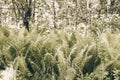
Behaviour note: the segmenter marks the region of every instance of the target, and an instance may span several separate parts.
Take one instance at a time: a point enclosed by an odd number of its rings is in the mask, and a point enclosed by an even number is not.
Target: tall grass
[[[49,29],[43,28],[39,30],[33,29],[29,34],[26,30],[22,29],[18,30],[16,29],[12,29],[5,27],[0,27],[0,68],[1,70],[5,70],[8,68],[12,68],[14,73],[14,79],[19,80],[115,80],[113,79],[119,80],[120,78],[120,49],[120,32],[118,32],[112,33],[110,29],[111,28],[106,28],[104,32],[98,31],[97,35],[98,33],[97,39],[94,38],[94,34],[90,32],[85,36],[82,36],[79,31],[81,30],[76,30],[70,29],[66,31],[67,30],[58,29],[60,30],[54,29]],[[1,77],[3,76],[1,73]]]

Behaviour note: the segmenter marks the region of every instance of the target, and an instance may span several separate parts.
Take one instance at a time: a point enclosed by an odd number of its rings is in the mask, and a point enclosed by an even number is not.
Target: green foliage
[[[119,60],[120,54],[119,56],[120,50],[120,33],[116,32],[112,33],[110,28],[106,28],[105,31],[100,31],[99,27],[97,33],[97,38],[97,39],[94,38],[96,34],[94,34],[90,32],[85,36],[81,35],[79,30],[73,30],[71,27],[68,31],[67,27],[63,29],[52,29],[42,28],[39,30],[34,29],[29,33],[25,30],[22,29],[20,30],[5,28],[2,27],[0,30],[0,69],[7,69],[5,68],[10,66],[8,65],[12,65],[14,70],[16,71],[16,79],[19,80],[71,80],[108,80],[119,79],[120,71],[119,72],[120,66]],[[101,26],[102,28],[102,25],[98,25]]]
[[[33,4],[29,5],[25,2],[28,0],[15,0],[15,3],[13,0],[14,13],[19,13],[13,15],[13,13],[5,12],[4,15],[1,9],[1,19],[4,21],[0,23],[2,26],[7,19],[4,20],[2,16],[6,15],[12,17],[16,15],[16,18],[20,18],[21,14],[23,14],[27,11],[27,8],[32,8],[32,13],[35,20],[32,18],[30,23],[31,29],[29,33],[23,29],[16,29],[5,27],[0,27],[0,70],[4,71],[11,67],[14,71],[16,80],[119,80],[120,78],[120,27],[119,4],[119,0],[110,0],[111,5],[107,5],[106,0],[100,0],[100,5],[98,0],[73,0],[69,1],[63,0],[54,0],[55,5],[53,5],[53,1],[47,0],[34,0]],[[8,6],[11,2],[5,0],[5,4]],[[57,29],[52,28],[55,20],[56,28]],[[37,29],[32,27],[34,21],[34,27],[37,27]],[[83,35],[82,31],[85,31],[85,35]],[[0,77],[3,77],[2,73],[0,73]],[[21,10],[23,4],[24,10]],[[5,5],[2,2],[1,5]]]

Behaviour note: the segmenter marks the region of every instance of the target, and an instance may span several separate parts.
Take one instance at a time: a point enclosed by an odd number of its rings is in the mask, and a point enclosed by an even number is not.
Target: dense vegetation
[[[0,2],[0,59],[0,79],[7,80],[120,80],[120,12],[120,0],[5,0]],[[11,28],[13,24],[19,24],[22,26],[14,26],[21,28],[19,29],[15,28]],[[23,25],[20,24],[21,20]]]
[[[117,27],[119,23],[119,22],[114,26],[108,26],[109,24],[105,24],[105,22],[102,18],[101,21],[94,22],[93,27],[92,27],[87,30],[87,34],[85,36],[81,31],[85,28],[72,29],[71,26],[65,27],[61,29],[50,28],[48,27],[40,28],[37,31],[34,27],[31,32],[28,33],[26,30],[22,29],[15,29],[7,27],[1,27],[0,30],[0,67],[1,69],[12,68],[14,73],[14,78],[15,76],[17,80],[119,80],[120,78],[120,35],[119,26]],[[111,19],[116,17],[117,16],[113,16]],[[117,18],[119,21],[119,17],[117,17]],[[105,25],[107,26],[109,27],[104,27]],[[102,22],[101,24],[99,23]]]

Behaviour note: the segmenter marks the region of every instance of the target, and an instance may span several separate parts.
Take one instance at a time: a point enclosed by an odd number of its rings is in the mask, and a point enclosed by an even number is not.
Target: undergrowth
[[[112,32],[110,28],[105,28],[105,30],[103,31],[97,31],[96,34],[89,32],[84,37],[79,31],[81,30],[75,30],[71,29],[66,31],[67,30],[59,29],[52,29],[42,28],[38,30],[34,29],[33,28],[29,34],[26,30],[22,29],[16,30],[18,29],[13,29],[6,27],[0,27],[0,70],[4,70],[8,67],[12,67],[15,71],[15,76],[16,80],[119,80],[120,78],[120,32],[117,31],[113,33]]]

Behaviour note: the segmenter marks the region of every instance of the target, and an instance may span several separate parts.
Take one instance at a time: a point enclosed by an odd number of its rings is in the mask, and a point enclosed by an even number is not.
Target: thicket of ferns
[[[72,26],[65,27],[62,29],[50,29],[47,27],[41,28],[37,31],[34,27],[30,33],[23,29],[16,30],[18,29],[13,29],[5,27],[1,27],[0,30],[0,67],[1,69],[5,69],[7,67],[14,66],[12,67],[15,71],[17,80],[69,80],[99,80],[105,80],[109,79],[111,80],[116,79],[120,79],[120,49],[120,34],[119,29],[120,28],[116,26],[118,23],[119,26],[119,22],[115,25],[116,27],[112,26],[110,27],[112,28],[106,27],[106,28],[103,26],[109,26],[109,24],[103,24],[98,23],[100,22],[98,19],[98,22],[94,23],[93,27],[89,29],[87,35],[83,36],[82,36],[81,32],[81,28],[75,30],[71,28]],[[95,31],[95,29],[96,25],[97,27]],[[118,19],[119,20],[119,16],[116,20]],[[103,19],[102,20],[105,22]]]
[[[57,12],[57,16],[52,13],[53,9],[57,10],[55,5],[51,6],[52,2],[48,4],[45,0],[41,0],[43,3],[38,7],[40,11],[38,17],[39,16],[38,21],[40,27],[38,31],[36,28],[31,29],[31,32],[28,33],[26,30],[22,29],[16,30],[18,29],[13,29],[6,27],[0,27],[0,69],[12,68],[14,69],[16,74],[15,73],[16,80],[114,80],[114,79],[118,80],[120,79],[119,75],[120,75],[120,41],[120,31],[119,33],[120,27],[120,19],[119,15],[115,15],[111,14],[107,15],[107,17],[102,16],[99,18],[94,19],[90,17],[95,14],[88,11],[88,16],[86,16],[86,4],[83,0],[81,3],[82,8],[80,14],[77,13],[79,13],[80,5],[76,4],[80,1],[76,0],[76,3],[71,0],[69,1],[74,4],[74,6],[70,6],[70,2],[68,5],[67,0],[66,0],[62,2],[56,2],[60,4],[58,5],[64,6]],[[48,14],[50,14],[54,15],[54,22],[55,20],[57,22],[53,25],[57,24],[57,27],[60,27],[60,29],[56,29],[52,28],[51,30],[50,20],[48,20],[39,15],[41,15],[45,13],[49,6],[54,8],[49,9]],[[78,28],[82,26],[78,23],[81,22],[85,23],[86,22],[82,20],[87,17],[88,19],[88,25],[90,25],[89,29],[87,29],[87,33],[83,36],[81,32],[82,28]],[[61,25],[60,23],[59,25],[56,20],[62,20]],[[77,29],[73,29],[73,27],[77,27]],[[74,13],[70,14],[71,10]],[[54,0],[52,1],[56,1],[58,0]]]

